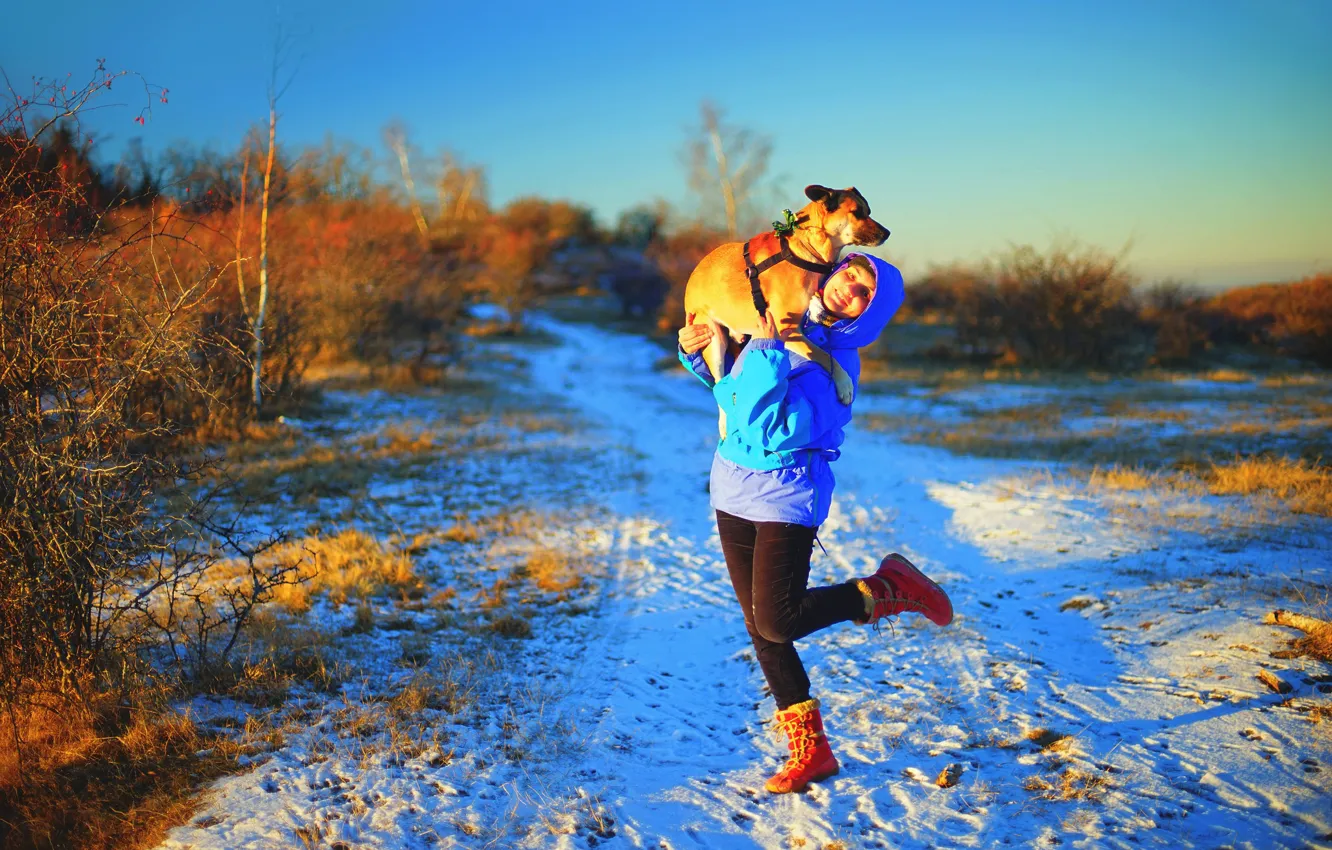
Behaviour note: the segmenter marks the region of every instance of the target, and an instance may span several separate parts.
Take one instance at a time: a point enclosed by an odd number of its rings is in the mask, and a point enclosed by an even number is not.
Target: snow
[[[334,694],[301,693],[283,709],[297,728],[251,771],[216,782],[191,823],[171,831],[162,848],[371,847],[744,848],[1072,846],[1077,847],[1221,847],[1326,846],[1332,834],[1327,726],[1314,727],[1291,707],[1327,695],[1327,667],[1308,660],[1268,658],[1290,635],[1258,621],[1288,593],[1329,583],[1326,524],[1291,539],[1217,548],[1198,535],[1174,538],[1125,522],[1104,504],[1037,484],[1015,485],[1022,464],[966,458],[853,428],[835,469],[840,483],[810,581],[837,582],[869,572],[887,552],[901,551],[949,590],[958,617],[946,630],[914,617],[887,628],[837,626],[800,642],[843,771],[805,794],[769,796],[761,783],[784,757],[767,724],[771,710],[723,565],[704,486],[715,439],[715,409],[705,388],[682,370],[654,371],[662,350],[641,338],[536,316],[533,321],[559,344],[503,349],[526,366],[521,388],[543,412],[575,423],[571,435],[526,435],[541,455],[427,473],[419,484],[376,487],[375,500],[410,532],[439,524],[455,486],[499,494],[515,489],[577,514],[550,543],[576,551],[592,565],[582,616],[551,611],[537,619],[534,639],[500,650],[445,624],[425,634],[433,671],[467,678],[482,709],[466,716],[431,707],[396,717],[429,746],[394,749],[384,696],[419,674],[395,664],[397,637],[382,630],[351,637],[359,674]],[[390,418],[429,419],[432,401],[379,394],[342,397],[372,422]],[[1295,687],[1287,698],[1271,694],[1253,677],[1261,664]],[[476,562],[432,554],[439,575],[480,569]],[[951,765],[962,771],[956,787],[938,788],[934,778]],[[1054,799],[1062,780],[1088,790],[1082,799]],[[228,703],[197,706],[201,713],[240,715],[245,708]],[[886,409],[906,399],[866,396],[861,409]],[[346,736],[349,725],[378,722],[384,733]],[[1007,404],[975,390],[969,404]],[[500,546],[489,558],[517,557]]]

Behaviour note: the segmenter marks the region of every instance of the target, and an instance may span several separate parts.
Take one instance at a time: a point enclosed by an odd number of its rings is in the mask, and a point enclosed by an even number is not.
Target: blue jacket
[[[709,386],[726,419],[727,434],[718,443],[711,472],[710,491],[712,508],[754,521],[771,521],[817,526],[827,518],[836,481],[828,464],[837,458],[853,410],[838,401],[831,375],[816,363],[788,351],[779,339],[752,339],[726,367],[728,373],[715,385],[701,353],[687,355],[678,350],[679,360]],[[862,316],[824,326],[806,317],[802,330],[809,341],[827,351],[847,371],[858,390],[860,363],[857,349],[873,342],[903,303],[904,287],[900,270],[876,257],[865,255],[876,266],[876,293]]]

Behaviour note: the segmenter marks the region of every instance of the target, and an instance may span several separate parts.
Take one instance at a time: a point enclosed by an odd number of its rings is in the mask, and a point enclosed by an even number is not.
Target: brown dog
[[[777,233],[769,232],[754,237],[746,243],[726,243],[705,256],[692,273],[685,290],[685,313],[694,315],[696,324],[714,321],[723,327],[732,341],[757,330],[759,317],[746,268],[744,249],[748,243],[750,260],[756,265],[782,251]],[[878,246],[888,238],[889,231],[870,217],[870,205],[855,187],[838,190],[812,184],[804,190],[811,202],[798,211],[795,228],[788,240],[791,252],[806,263],[832,264],[846,245]],[[840,402],[850,404],[854,387],[849,375],[825,351],[809,343],[800,331],[803,319],[823,274],[804,269],[789,262],[778,262],[759,274],[760,288],[786,347],[822,365],[832,375]],[[714,337],[703,353],[715,381],[722,377],[723,357],[729,340]]]

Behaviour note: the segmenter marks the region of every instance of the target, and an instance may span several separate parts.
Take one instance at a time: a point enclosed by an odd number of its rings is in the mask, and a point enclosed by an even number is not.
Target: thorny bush
[[[43,146],[63,118],[68,138],[77,138],[76,114],[111,80],[100,68],[93,81],[76,92],[51,84],[29,98],[0,99],[0,744],[22,764],[28,719],[68,703],[87,703],[111,691],[129,697],[135,674],[174,671],[198,674],[223,661],[252,608],[293,574],[295,564],[255,565],[255,552],[242,547],[238,530],[218,521],[207,498],[200,497],[181,437],[193,406],[213,403],[216,374],[235,355],[235,342],[213,332],[210,299],[218,283],[217,271],[182,259],[190,250],[189,235],[169,210],[115,221],[97,202],[88,173],[73,156],[45,157]],[[247,581],[222,597],[200,595],[209,571],[224,555],[239,556],[252,566]]]

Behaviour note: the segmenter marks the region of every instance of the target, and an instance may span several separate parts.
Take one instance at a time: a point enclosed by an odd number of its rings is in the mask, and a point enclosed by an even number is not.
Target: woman
[[[786,352],[769,315],[711,389],[725,416],[727,430],[714,455],[709,489],[725,560],[761,668],[777,705],[776,723],[788,739],[789,759],[764,787],[775,793],[798,791],[839,771],[838,763],[825,736],[818,701],[811,697],[809,680],[792,642],[844,620],[866,625],[902,612],[920,612],[941,626],[952,621],[952,607],[947,595],[900,554],[889,555],[871,576],[828,587],[806,587],[817,527],[826,519],[835,483],[829,464],[838,457],[852,409],[838,402],[831,375],[816,363]],[[874,341],[904,300],[902,277],[896,268],[875,256],[852,254],[828,277],[812,301],[803,329],[807,340],[829,352],[858,385],[860,348]],[[720,327],[695,323],[679,331],[681,362],[711,387],[712,377],[700,353]]]

